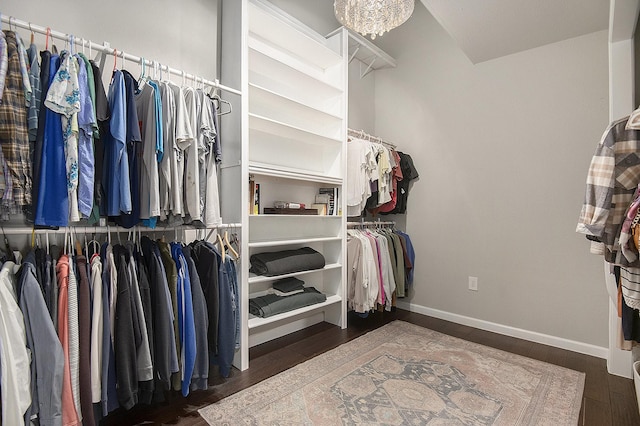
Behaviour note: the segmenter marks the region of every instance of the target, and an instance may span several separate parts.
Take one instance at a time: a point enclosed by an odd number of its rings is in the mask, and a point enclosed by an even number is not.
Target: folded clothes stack
[[[325,259],[323,255],[310,247],[305,247],[297,249],[279,251],[277,252],[266,252],[254,254],[250,257],[250,261],[251,265],[250,272],[260,275],[269,276],[274,276],[297,272],[324,268],[325,264]]]
[[[295,277],[289,277],[274,282],[272,286],[273,290],[273,294],[280,296],[290,296],[294,294],[302,293],[304,290],[304,281],[301,280]]]
[[[255,316],[266,318],[278,314],[294,310],[303,307],[326,301],[327,296],[316,289],[312,287],[305,287],[301,293],[285,297],[282,297],[275,294],[269,294],[262,296],[253,298],[249,300],[249,313]]]

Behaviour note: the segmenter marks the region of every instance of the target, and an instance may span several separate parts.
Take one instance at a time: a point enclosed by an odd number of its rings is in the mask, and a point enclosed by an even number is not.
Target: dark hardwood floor
[[[437,331],[481,344],[587,373],[579,424],[593,426],[638,426],[640,422],[633,381],[608,374],[605,360],[497,334],[402,310],[392,312],[376,313],[365,319],[350,315],[347,329],[341,330],[337,327],[323,323],[250,349],[250,368],[243,372],[234,369],[228,379],[222,379],[216,371],[210,371],[209,390],[194,392],[186,398],[173,393],[169,401],[161,405],[136,407],[129,411],[118,410],[101,421],[101,425],[131,425],[135,424],[152,425],[159,424],[189,426],[194,425],[203,426],[208,424],[198,415],[197,410],[265,379],[396,319],[413,323]]]

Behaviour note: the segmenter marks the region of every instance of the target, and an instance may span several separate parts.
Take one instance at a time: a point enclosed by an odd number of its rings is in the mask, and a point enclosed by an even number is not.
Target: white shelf
[[[342,92],[342,82],[343,76],[337,70],[329,69],[325,70],[314,67],[273,47],[254,37],[249,37],[249,58],[250,82],[254,81],[256,73],[268,76],[277,81],[283,81],[293,85],[297,84],[304,85],[305,90],[312,90],[318,93],[323,93],[322,90],[327,91],[325,96],[336,95]]]
[[[329,120],[342,122],[343,118],[339,115],[329,111],[322,107],[308,103],[308,101],[272,90],[250,82],[249,86],[250,102],[253,103],[257,100],[277,104],[284,107],[288,110],[295,110],[300,113],[313,118]],[[250,113],[252,105],[250,103]]]
[[[292,311],[279,314],[265,318],[256,317],[250,315],[250,319],[248,321],[248,328],[253,329],[279,321],[295,317],[299,315],[318,310],[322,310],[326,307],[334,304],[341,303],[342,299],[339,295],[332,295],[327,297],[326,301],[324,302],[300,308]]]
[[[269,220],[275,218],[282,218],[286,219],[297,218],[303,218],[313,220],[339,220],[343,217],[339,215],[293,215],[271,214],[252,214],[249,216],[252,221],[261,219],[265,220]]]
[[[344,131],[341,118],[307,106],[285,96],[279,95],[271,91],[250,85],[249,96],[249,113],[255,117],[262,117],[287,126],[291,128],[305,131],[314,135],[313,143],[317,143],[315,136],[320,136],[334,140],[341,140]],[[302,141],[309,140],[308,136],[302,137],[295,134],[296,140],[298,137]],[[274,129],[265,130],[263,126],[257,130],[270,132]],[[286,135],[294,136],[290,131],[286,131]],[[281,129],[276,134],[280,135],[283,133]]]
[[[306,245],[314,243],[323,242],[341,241],[342,237],[325,237],[305,238],[299,239],[277,240],[257,241],[249,242],[248,245],[251,248],[257,248],[272,247],[290,245],[298,245],[302,244]]]
[[[250,274],[248,281],[250,284],[255,283],[265,282],[272,281],[285,278],[297,276],[301,276],[312,273],[316,272],[323,271],[340,268],[342,266],[336,262],[332,264],[327,264],[324,268],[320,269],[309,270],[275,276],[265,276]]]
[[[280,167],[269,164],[267,164],[250,161],[249,164],[249,173],[251,174],[296,180],[315,182],[331,185],[341,185],[343,181],[342,178],[331,176],[310,173],[302,169],[291,168],[287,167]]]
[[[342,143],[342,139],[338,137],[337,138],[329,137],[316,133],[265,117],[249,113],[249,127],[256,130],[294,140],[298,140],[302,142],[318,144],[321,145],[329,143]]]
[[[340,55],[327,46],[326,41],[303,24],[289,16],[283,14],[276,8],[265,2],[253,2],[249,4],[249,31],[278,46],[282,46],[290,53],[320,68],[327,68],[340,63],[342,59]]]

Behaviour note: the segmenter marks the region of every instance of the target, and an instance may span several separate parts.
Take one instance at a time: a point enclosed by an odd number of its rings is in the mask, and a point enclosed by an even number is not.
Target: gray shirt
[[[147,219],[160,215],[159,177],[158,172],[158,165],[156,152],[157,136],[157,115],[155,99],[155,90],[151,85],[146,84],[141,92],[137,95],[135,100],[138,117],[142,124],[141,128],[142,146],[142,160],[140,194],[140,219]]]
[[[25,423],[29,424],[30,419],[37,416],[41,426],[62,425],[62,403],[61,399],[64,362],[63,350],[50,316],[39,285],[36,278],[35,259],[33,253],[29,253],[22,265],[19,281],[19,304],[23,314],[27,343],[32,355],[31,366],[31,385],[32,403],[25,413]]]

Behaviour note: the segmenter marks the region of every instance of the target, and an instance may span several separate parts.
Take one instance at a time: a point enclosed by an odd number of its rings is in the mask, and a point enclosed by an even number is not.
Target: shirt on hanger
[[[129,214],[132,210],[132,202],[131,198],[128,155],[126,147],[126,112],[126,101],[124,77],[120,70],[115,70],[109,90],[109,106],[111,113],[109,132],[105,147],[107,165],[103,179],[107,187],[107,215],[112,216],[118,216],[121,212]]]

